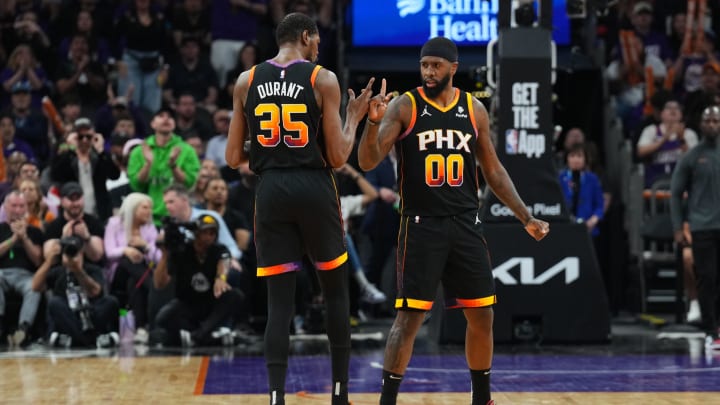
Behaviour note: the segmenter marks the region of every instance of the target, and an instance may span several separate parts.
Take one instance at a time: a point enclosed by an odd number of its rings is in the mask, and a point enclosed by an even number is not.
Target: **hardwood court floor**
[[[176,349],[152,349],[124,346],[117,350],[83,350],[49,349],[38,345],[22,350],[0,350],[0,404],[7,404],[222,404],[267,405],[264,362],[261,343],[256,347]],[[608,344],[566,346],[505,344],[496,346],[492,382],[493,395],[498,405],[575,404],[581,405],[646,404],[720,404],[720,352],[707,352],[702,346],[702,338],[649,330],[627,334],[614,328],[614,339]],[[451,405],[469,403],[469,379],[461,346],[430,344],[422,339],[417,342],[414,355],[403,383],[398,403],[409,405]],[[325,340],[293,339],[288,375],[286,403],[299,405],[328,404],[329,362]],[[378,404],[383,341],[370,339],[366,341],[353,341],[350,376],[350,399],[354,405]]]

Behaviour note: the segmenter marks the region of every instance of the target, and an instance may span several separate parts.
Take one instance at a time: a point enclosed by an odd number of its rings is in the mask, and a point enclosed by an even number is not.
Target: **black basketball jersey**
[[[401,215],[420,216],[449,216],[479,208],[478,185],[475,154],[477,135],[471,94],[456,89],[455,100],[444,109],[426,97],[422,87],[404,93],[412,100],[412,117],[408,128],[398,139],[396,145],[398,156],[398,185],[401,198],[400,207]]]
[[[313,88],[318,73],[322,66],[302,60],[297,60],[284,65],[279,65],[269,60],[252,67],[249,78],[249,88],[245,107],[251,144],[250,155],[250,168],[259,175],[266,169],[291,168],[328,168],[324,154],[321,125],[321,111],[314,94]]]

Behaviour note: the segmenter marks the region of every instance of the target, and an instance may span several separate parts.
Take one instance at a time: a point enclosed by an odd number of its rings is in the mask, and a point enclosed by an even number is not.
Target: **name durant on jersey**
[[[286,97],[297,98],[298,94],[305,88],[297,83],[282,81],[284,82],[276,82],[270,82],[259,84],[257,88],[259,96],[262,99],[272,96],[282,96]]]

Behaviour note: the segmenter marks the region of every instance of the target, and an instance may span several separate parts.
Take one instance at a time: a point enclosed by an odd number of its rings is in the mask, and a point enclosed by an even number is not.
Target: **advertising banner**
[[[498,12],[500,0],[363,0],[351,2],[352,45],[358,47],[379,47],[420,46],[431,37],[442,36],[450,38],[460,46],[484,46],[498,35]],[[553,38],[558,45],[569,44],[570,34],[570,25],[565,12],[565,0],[553,0]]]

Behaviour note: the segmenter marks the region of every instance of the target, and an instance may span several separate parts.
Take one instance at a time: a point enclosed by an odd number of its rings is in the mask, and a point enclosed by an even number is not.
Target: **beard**
[[[448,74],[436,82],[436,86],[432,87],[427,87],[425,80],[423,80],[422,86],[425,93],[429,98],[433,99],[437,97],[447,88],[450,81],[450,74]]]

